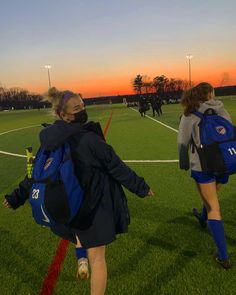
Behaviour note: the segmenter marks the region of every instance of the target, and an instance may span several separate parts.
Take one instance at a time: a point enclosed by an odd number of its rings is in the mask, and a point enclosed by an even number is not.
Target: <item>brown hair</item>
[[[181,100],[181,104],[184,108],[184,114],[185,116],[189,116],[191,113],[192,112],[197,111],[200,105],[200,103],[207,101],[209,98],[209,94],[213,92],[214,90],[213,86],[210,84],[205,82],[201,82],[201,83],[190,89],[185,91],[182,96]]]
[[[72,97],[74,97],[78,95],[68,90],[64,91],[60,91],[58,90],[54,87],[50,88],[44,98],[52,104],[52,109],[54,114],[59,115],[61,114],[59,113],[65,111],[67,101]]]

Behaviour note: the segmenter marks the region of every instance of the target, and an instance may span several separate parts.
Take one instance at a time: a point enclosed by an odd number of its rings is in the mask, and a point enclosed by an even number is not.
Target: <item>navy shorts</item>
[[[205,184],[214,182],[222,184],[226,184],[228,182],[229,176],[228,174],[224,174],[217,176],[208,173],[197,171],[192,170],[191,172],[191,176],[197,183],[201,184]]]

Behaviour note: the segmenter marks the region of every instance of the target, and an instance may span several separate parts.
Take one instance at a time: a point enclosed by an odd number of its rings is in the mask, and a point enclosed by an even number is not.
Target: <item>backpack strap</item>
[[[200,118],[201,120],[204,116],[205,115],[217,115],[217,113],[213,108],[209,108],[205,110],[204,113],[202,113],[198,111],[192,112],[192,114],[193,114]]]
[[[205,110],[204,115],[217,115],[217,112],[212,108],[207,108],[209,109]]]
[[[192,149],[192,153],[195,153],[195,149],[197,149],[197,147],[192,135],[191,134],[191,139]],[[204,116],[204,114],[198,111],[193,112],[191,113],[193,114],[202,120]]]
[[[200,118],[201,120],[203,118],[204,114],[198,111],[193,112],[191,113],[193,114]]]
[[[197,149],[197,147],[194,140],[192,134],[191,137],[191,149],[192,153],[195,153],[195,149]]]

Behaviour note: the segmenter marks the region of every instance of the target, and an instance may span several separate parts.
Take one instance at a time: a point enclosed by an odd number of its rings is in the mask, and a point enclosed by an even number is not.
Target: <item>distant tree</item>
[[[145,92],[147,94],[151,92],[152,92],[153,86],[153,85],[152,81],[150,77],[146,75],[142,76],[142,82],[143,80],[142,87],[144,91],[142,92]]]
[[[183,80],[174,78],[170,78],[167,86],[168,92],[182,91],[188,88],[188,82],[187,80]]]
[[[166,86],[166,91],[171,92],[173,92],[177,90],[176,87],[177,89],[176,84],[176,80],[174,78],[170,78],[168,81],[167,85]]]
[[[156,93],[162,94],[160,93],[173,92],[180,92],[184,90],[188,89],[188,81],[177,78],[169,78],[164,75],[157,76],[152,80],[149,76],[145,75],[141,76],[142,75],[137,75],[132,81],[132,85],[134,90],[137,94],[146,93],[146,94],[151,93],[153,93],[153,89]]]
[[[141,94],[142,92],[143,83],[143,79],[141,75],[137,75],[134,79],[132,83],[133,88],[134,90],[137,94]]]
[[[30,108],[38,108],[41,106],[39,105],[44,105],[48,106],[49,104],[47,103],[43,104],[41,95],[31,93],[30,94],[28,90],[17,87],[14,87],[9,89],[2,87],[0,87],[0,107],[3,109],[11,109],[13,106],[15,109]]]
[[[162,93],[166,92],[166,91],[168,88],[169,79],[164,75],[160,75],[162,76],[156,76],[153,80],[153,86],[155,89],[157,93]]]

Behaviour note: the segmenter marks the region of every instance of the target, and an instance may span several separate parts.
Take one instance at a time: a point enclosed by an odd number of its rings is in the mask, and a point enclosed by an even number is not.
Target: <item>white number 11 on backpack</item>
[[[236,155],[236,151],[235,148],[229,148],[228,151],[229,151],[231,155]]]

